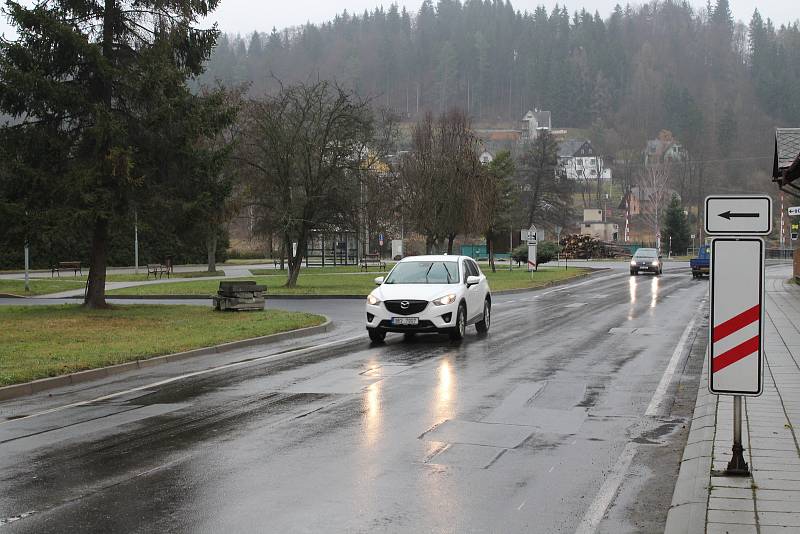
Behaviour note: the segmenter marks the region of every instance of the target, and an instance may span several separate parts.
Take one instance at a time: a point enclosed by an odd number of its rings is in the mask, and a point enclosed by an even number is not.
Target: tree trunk
[[[433,254],[433,248],[434,240],[432,236],[428,235],[426,238],[425,246],[426,248],[426,254]]]
[[[93,235],[86,295],[85,294],[84,306],[93,309],[102,309],[108,307],[105,297],[106,264],[107,258],[108,236],[108,223],[107,219],[101,218],[96,218]]]
[[[292,288],[296,287],[299,276],[306,245],[306,239],[304,235],[298,241],[297,250],[296,254],[289,254],[289,263],[288,267],[289,269],[286,287]],[[291,242],[287,234],[287,241],[289,244],[287,250],[291,250]]]
[[[217,241],[218,241],[216,229],[213,229],[207,238],[207,249],[208,271],[211,273],[216,272],[216,261]]]
[[[453,252],[453,248],[454,240],[456,236],[456,234],[449,234],[448,237],[447,254],[452,256]]]

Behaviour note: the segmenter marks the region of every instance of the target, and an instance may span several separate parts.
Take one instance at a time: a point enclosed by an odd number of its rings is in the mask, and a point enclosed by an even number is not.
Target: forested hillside
[[[503,0],[426,1],[417,14],[393,7],[357,14],[343,13],[328,23],[240,36],[223,36],[201,82],[251,82],[254,95],[275,89],[278,80],[335,79],[374,99],[375,105],[392,109],[402,117],[415,120],[425,109],[438,113],[456,106],[466,109],[476,124],[515,124],[528,108],[552,110],[553,126],[591,129],[593,142],[603,153],[615,155],[637,152],[662,129],[670,129],[695,160],[709,162],[709,174],[741,181],[757,171],[769,171],[773,127],[800,125],[800,99],[796,90],[800,67],[800,30],[796,22],[786,26],[763,18],[756,11],[747,23],[733,21],[727,0],[713,0],[701,6],[678,0],[657,1],[638,7],[616,7],[612,13],[569,12],[561,7],[522,12]]]

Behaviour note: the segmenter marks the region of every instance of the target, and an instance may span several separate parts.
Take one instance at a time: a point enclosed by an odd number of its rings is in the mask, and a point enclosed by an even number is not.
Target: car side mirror
[[[377,285],[381,285],[384,281],[384,277],[376,277],[374,280],[375,284]]]
[[[664,256],[659,255],[661,256],[658,256],[658,258],[659,260],[664,258],[662,257]]]
[[[469,287],[473,285],[477,285],[480,281],[480,277],[476,276],[468,276],[466,280],[466,285]]]

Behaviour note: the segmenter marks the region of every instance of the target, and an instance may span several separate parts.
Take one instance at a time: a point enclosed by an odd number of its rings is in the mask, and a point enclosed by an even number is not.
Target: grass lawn
[[[296,288],[284,288],[286,276],[259,276],[241,279],[252,280],[267,287],[267,296],[296,295],[366,295],[375,287],[374,278],[384,273],[371,272],[363,274],[301,274]],[[516,289],[541,287],[550,283],[571,278],[586,273],[587,269],[572,267],[568,269],[544,267],[531,274],[520,268],[510,272],[499,268],[495,274],[487,268],[483,270],[489,279],[490,287],[494,290]],[[148,285],[108,291],[108,295],[191,295],[208,296],[216,293],[220,282],[216,280],[181,282]]]
[[[260,312],[214,312],[210,307],[190,306],[116,306],[108,310],[88,310],[76,305],[18,306],[0,307],[0,386],[162,355],[321,324],[325,320],[321,316],[302,313],[271,310]]]
[[[27,292],[25,290],[24,280],[0,280],[0,294],[9,294],[21,296],[34,296],[84,288],[85,282],[83,281],[51,279],[42,279],[30,278],[30,285],[31,291]]]
[[[237,280],[252,280],[267,287],[267,296],[286,295],[335,295],[339,294],[356,295],[367,295],[371,289],[375,287],[374,278],[382,275],[373,272],[365,274],[351,274],[341,273],[337,274],[301,275],[297,287],[291,289],[283,287],[286,281],[286,275],[277,275],[237,278]],[[119,289],[107,292],[108,295],[194,295],[207,296],[215,294],[219,287],[219,280],[198,280],[198,281],[155,284]]]
[[[503,270],[498,266],[497,272],[492,273],[490,267],[482,268],[482,270],[488,279],[490,287],[493,291],[497,291],[517,289],[536,288],[545,286],[549,284],[569,279],[583,274],[589,272],[589,269],[576,267],[561,268],[555,267],[540,267],[538,271],[530,273],[523,269],[516,269],[512,271]]]
[[[155,278],[151,275],[148,279],[146,267],[142,267],[139,274],[107,274],[106,279],[107,282],[127,282],[152,280]],[[204,271],[193,271],[189,272],[175,272],[171,274],[171,278],[199,278],[225,276],[224,271],[216,271],[212,272]],[[82,276],[63,276],[55,279],[77,281],[87,281],[88,275]],[[168,280],[165,275],[162,280]]]

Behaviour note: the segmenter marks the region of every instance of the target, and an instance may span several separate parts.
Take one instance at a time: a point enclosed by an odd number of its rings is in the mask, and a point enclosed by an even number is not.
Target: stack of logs
[[[583,259],[605,257],[605,251],[602,243],[596,239],[588,235],[574,234],[562,238],[560,244],[562,248],[562,253],[566,256],[572,258],[579,258]]]
[[[218,311],[233,310],[241,311],[264,310],[265,306],[265,286],[258,285],[253,281],[234,281],[232,282],[220,282],[218,294],[213,297],[214,309]]]

